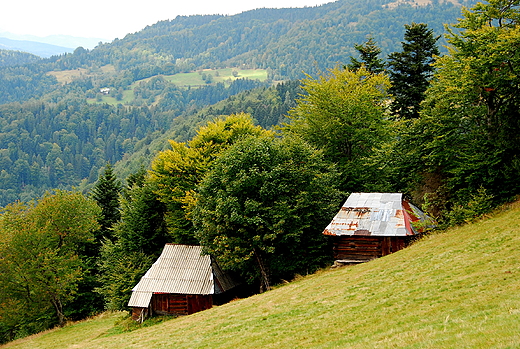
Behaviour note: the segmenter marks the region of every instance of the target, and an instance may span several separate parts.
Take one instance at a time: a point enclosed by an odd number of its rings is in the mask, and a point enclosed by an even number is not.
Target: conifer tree
[[[352,70],[356,70],[363,66],[370,72],[374,74],[381,73],[385,71],[385,64],[383,60],[378,57],[382,50],[377,46],[372,37],[369,37],[367,41],[363,44],[358,44],[354,46],[360,55],[359,59],[352,57],[350,58],[351,62],[346,67]]]
[[[92,191],[92,198],[95,200],[103,212],[99,221],[100,226],[100,230],[98,234],[98,241],[103,238],[112,239],[113,236],[112,227],[121,219],[119,195],[122,189],[121,182],[116,177],[113,171],[113,167],[108,162],[103,173],[98,180]]]
[[[434,59],[434,55],[438,55],[439,51],[436,43],[439,37],[435,37],[432,30],[424,23],[413,23],[410,25],[405,25],[406,30],[402,44],[402,52],[397,52],[391,53],[388,57],[388,62],[390,78],[392,85],[388,92],[394,96],[394,100],[391,106],[391,112],[396,116],[408,119],[418,117],[420,103],[425,97],[425,93],[434,70],[432,66]]]

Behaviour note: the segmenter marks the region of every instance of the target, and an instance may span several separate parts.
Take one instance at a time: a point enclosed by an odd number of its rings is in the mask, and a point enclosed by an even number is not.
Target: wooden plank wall
[[[377,258],[381,256],[381,240],[374,237],[364,236],[347,236],[349,237],[341,236],[334,238],[333,249],[334,258],[337,260],[361,260],[366,261]]]
[[[188,315],[203,310],[211,308],[213,304],[211,295],[196,295],[174,294],[154,294],[152,298],[152,307],[154,314],[163,315],[171,315],[175,314],[180,315]]]
[[[189,295],[187,296],[188,304],[188,314],[191,314],[200,311],[212,308],[213,304],[212,297],[211,295]]]
[[[334,259],[339,260],[367,261],[393,253],[405,247],[406,247],[408,239],[405,237],[388,237],[366,236],[339,236],[334,238],[333,249]]]
[[[142,313],[143,311],[147,311],[147,308],[141,308],[133,307],[132,310],[132,320],[137,321],[139,321],[141,318]],[[146,314],[144,314],[142,315],[146,316]]]

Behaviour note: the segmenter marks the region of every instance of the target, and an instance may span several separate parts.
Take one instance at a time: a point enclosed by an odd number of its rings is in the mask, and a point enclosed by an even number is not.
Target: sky
[[[163,0],[44,0],[5,0],[0,7],[0,32],[8,32],[21,35],[33,35],[41,37],[52,35],[67,35],[88,38],[97,38],[111,41],[116,38],[123,38],[126,34],[136,32],[161,20],[173,19],[179,15],[210,14],[218,14],[231,15],[258,8],[277,8],[315,6],[334,1],[331,0]]]

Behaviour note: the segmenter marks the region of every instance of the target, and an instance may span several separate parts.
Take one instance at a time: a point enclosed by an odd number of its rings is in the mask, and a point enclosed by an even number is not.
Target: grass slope
[[[157,325],[122,334],[112,334],[117,315],[109,315],[9,344],[8,348],[285,348],[520,348],[520,201],[487,219],[443,233],[426,237],[409,248],[389,256],[357,266],[319,272],[263,294],[240,300],[193,315],[167,321]]]

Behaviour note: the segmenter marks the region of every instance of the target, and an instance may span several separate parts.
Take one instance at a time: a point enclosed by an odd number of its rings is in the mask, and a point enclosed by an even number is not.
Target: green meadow
[[[226,68],[222,69],[209,69],[195,72],[185,73],[181,73],[164,77],[166,80],[171,82],[180,87],[193,87],[206,85],[205,79],[203,81],[203,76],[208,74],[212,75],[213,83],[223,82],[224,83],[228,83],[234,80],[244,78],[255,80],[265,81],[267,78],[267,71],[263,69],[245,69]],[[235,76],[233,73],[235,71]]]
[[[267,71],[263,69],[247,69],[225,68],[223,69],[209,69],[186,73],[180,73],[173,75],[163,75],[162,77],[167,81],[181,88],[197,88],[218,83],[223,83],[227,86],[233,81],[239,79],[247,79],[263,81],[267,80]],[[104,103],[112,105],[123,104],[129,104],[134,101],[134,88],[139,86],[140,82],[146,82],[154,77],[133,82],[129,88],[123,91],[123,97],[120,101],[114,97],[107,95],[103,95],[100,100],[93,98],[87,100],[89,104],[100,103]],[[60,71],[61,76],[56,73],[52,74],[60,77],[61,81],[66,82],[74,77],[79,73],[75,71],[71,72],[67,71],[67,75]],[[206,82],[208,75],[211,75],[211,83]]]
[[[94,318],[7,344],[7,348],[193,348],[520,348],[520,201],[501,209],[491,216],[471,224],[426,236],[408,248],[391,255],[360,265],[335,269],[324,269],[312,275],[300,277],[271,291],[188,316],[171,319],[157,324],[150,320],[149,326],[140,328],[127,319],[127,313],[106,313]]]

